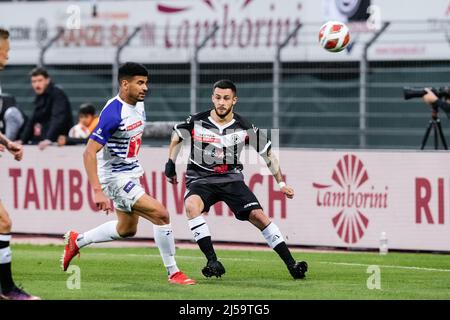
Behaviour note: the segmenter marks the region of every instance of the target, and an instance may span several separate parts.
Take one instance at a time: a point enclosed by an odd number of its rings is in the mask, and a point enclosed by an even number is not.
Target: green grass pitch
[[[220,279],[213,278],[207,279],[202,276],[201,271],[206,262],[199,249],[177,249],[177,261],[181,269],[199,282],[196,286],[180,286],[169,284],[160,256],[156,248],[84,248],[81,252],[81,259],[75,258],[72,264],[80,268],[80,289],[67,289],[67,281],[71,274],[60,271],[59,259],[64,246],[46,245],[27,245],[19,244],[13,246],[13,270],[16,283],[23,285],[26,290],[45,299],[217,299],[245,300],[250,299],[431,299],[450,299],[450,255],[428,254],[390,253],[386,256],[381,256],[376,253],[337,253],[294,252],[295,259],[308,261],[310,269],[305,280],[293,280],[282,262],[274,252],[264,251],[218,250],[218,255],[226,269],[226,274]],[[380,289],[368,289],[367,283],[377,284],[373,280],[374,275],[367,270],[371,264],[380,267]]]

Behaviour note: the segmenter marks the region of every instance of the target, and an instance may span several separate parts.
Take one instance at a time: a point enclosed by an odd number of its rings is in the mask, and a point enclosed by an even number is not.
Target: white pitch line
[[[421,267],[405,266],[385,265],[378,265],[380,267],[387,268],[403,269],[414,270],[430,271],[445,272],[450,272],[450,269],[446,269],[426,268]],[[350,263],[330,262],[321,262],[319,263],[326,264],[330,264],[348,266],[361,266],[366,267],[378,264],[368,264]]]
[[[158,259],[162,259],[160,255],[152,254],[121,254],[121,256],[136,257],[146,257]],[[220,260],[241,261],[257,262],[261,262],[262,261],[257,259],[243,258],[238,258],[222,257],[224,258],[220,258]],[[180,255],[176,255],[175,258],[186,259],[198,260],[202,260],[206,259],[204,257],[188,256]],[[107,256],[111,256],[111,254],[109,253],[92,253],[86,252],[85,255],[96,256],[96,255]]]

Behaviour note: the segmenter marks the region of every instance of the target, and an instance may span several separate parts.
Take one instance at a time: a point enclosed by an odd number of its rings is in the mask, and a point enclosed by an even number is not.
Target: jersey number
[[[130,141],[128,151],[127,158],[132,158],[137,156],[139,152],[142,141],[142,133],[139,133],[131,138]]]

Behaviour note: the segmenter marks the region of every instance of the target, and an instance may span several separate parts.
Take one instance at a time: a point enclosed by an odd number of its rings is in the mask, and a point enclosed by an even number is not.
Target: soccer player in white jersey
[[[2,204],[0,198],[0,300],[39,300],[40,298],[29,294],[22,289],[16,286],[12,278],[11,265],[12,255],[10,245],[12,223],[7,211]],[[9,33],[7,30],[0,28],[0,70],[4,69],[8,60],[10,47],[9,38]],[[0,133],[0,151],[4,152],[5,148],[13,155],[15,160],[20,161],[23,156],[23,147],[19,144],[10,141],[7,137]],[[5,190],[7,186],[3,185],[3,190]],[[1,85],[0,87],[0,95],[1,93]]]
[[[83,156],[85,168],[91,185],[94,191],[94,200],[98,208],[107,212],[112,209],[110,205],[111,198],[116,209],[118,220],[110,221],[84,233],[78,233],[74,231],[67,232],[65,236],[66,244],[62,260],[62,267],[65,272],[73,258],[78,254],[80,249],[90,244],[110,241],[135,236],[139,217],[143,217],[153,223],[154,238],[159,250],[168,273],[170,283],[191,285],[196,283],[178,269],[175,259],[175,247],[174,238],[168,211],[160,202],[146,194],[139,181],[144,172],[137,158],[145,123],[145,113],[143,101],[148,90],[148,71],[143,65],[131,62],[127,62],[119,68],[118,80],[120,85],[119,94],[107,102],[100,115],[99,122],[91,135]]]

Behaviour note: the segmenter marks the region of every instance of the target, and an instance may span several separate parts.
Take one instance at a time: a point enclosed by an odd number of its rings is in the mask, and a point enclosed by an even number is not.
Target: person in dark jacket
[[[52,143],[57,141],[58,135],[67,135],[73,124],[71,105],[67,96],[62,89],[55,85],[51,80],[47,71],[43,68],[37,67],[30,72],[31,84],[36,94],[34,102],[35,108],[33,113],[22,135],[21,140],[23,144],[39,144],[39,148],[42,150]]]

